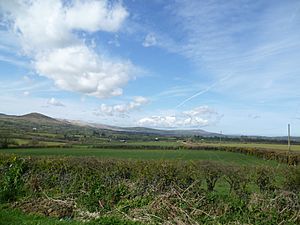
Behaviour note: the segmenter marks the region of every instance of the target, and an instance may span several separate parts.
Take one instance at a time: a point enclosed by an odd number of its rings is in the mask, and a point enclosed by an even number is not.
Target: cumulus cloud
[[[107,1],[76,1],[72,6],[72,7],[67,10],[66,15],[66,22],[69,27],[77,29],[85,30],[93,32],[100,30],[111,32],[117,31],[120,27],[123,21],[128,15],[128,13],[124,7],[119,3],[116,4],[109,8]],[[83,16],[87,14],[89,16]]]
[[[56,49],[46,54],[41,54],[36,60],[35,67],[38,73],[51,79],[54,80],[55,84],[62,89],[66,90],[75,91],[102,98],[113,96],[117,96],[122,94],[122,89],[120,88],[126,84],[130,78],[130,73],[132,69],[131,63],[115,62],[108,61],[102,58],[92,51],[87,47],[83,45],[78,45],[64,48]]]
[[[54,98],[52,98],[47,101],[47,106],[54,106],[62,107],[66,106],[59,101]]]
[[[0,2],[0,8],[5,12],[7,25],[14,30],[19,39],[25,54],[33,59],[33,64],[38,74],[53,80],[58,87],[65,90],[74,91],[101,98],[105,98],[122,94],[122,88],[130,79],[133,72],[133,66],[130,62],[118,61],[112,60],[102,55],[97,54],[92,48],[87,46],[77,33],[84,32],[95,32],[99,31],[112,32],[117,32],[128,15],[127,11],[120,2],[115,3],[111,3],[105,0],[101,1],[92,0],[72,1],[67,4],[61,0],[33,0],[31,1],[21,0]]]
[[[101,104],[101,105],[99,109],[96,113],[96,115],[113,116],[125,116],[130,112],[137,109],[150,102],[149,101],[147,98],[140,96],[138,96],[134,98],[133,101],[123,104],[109,105],[105,104]]]
[[[157,40],[156,36],[152,33],[148,33],[150,34],[147,34],[144,40],[143,45],[145,47],[149,47],[157,45]]]
[[[173,128],[182,127],[200,127],[209,125],[209,121],[200,117],[196,117],[192,118],[191,117],[173,116],[150,116],[152,117],[147,117],[143,118],[138,121],[138,125],[142,126],[157,127]]]
[[[188,111],[184,111],[171,116],[154,116],[146,117],[141,119],[137,122],[139,126],[160,127],[165,128],[188,127],[186,128],[193,127],[202,127],[210,125],[217,122],[223,116],[219,114],[219,113],[212,109],[207,106],[202,106],[198,107]]]
[[[147,117],[143,118],[138,121],[138,125],[144,126],[159,127],[174,127],[177,122],[178,124],[178,118],[175,116],[150,116],[152,117]]]

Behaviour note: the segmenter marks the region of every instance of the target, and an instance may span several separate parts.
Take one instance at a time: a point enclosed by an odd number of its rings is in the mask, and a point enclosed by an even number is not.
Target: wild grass
[[[118,225],[137,225],[141,223],[139,223],[113,217],[105,217],[101,218],[91,221],[87,221],[83,223],[82,221],[78,221],[66,218],[65,219],[61,219],[34,214],[27,214],[18,209],[13,209],[7,205],[0,205],[0,225],[83,225],[81,224],[88,225],[109,225],[113,224]]]

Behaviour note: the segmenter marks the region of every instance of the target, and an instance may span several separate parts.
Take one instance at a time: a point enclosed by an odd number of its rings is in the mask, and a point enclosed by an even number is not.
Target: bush
[[[203,166],[203,175],[207,185],[207,189],[209,192],[213,191],[217,181],[219,180],[222,175],[222,166],[220,165],[216,165],[211,163],[207,163],[207,164]]]
[[[291,191],[295,193],[299,193],[300,191],[300,169],[299,167],[289,166],[286,171],[285,176],[284,188],[289,191]]]
[[[11,160],[11,161],[7,163],[6,171],[4,173],[0,182],[1,186],[0,195],[0,202],[4,202],[16,200],[17,196],[23,191],[23,186],[24,184],[22,180],[22,176],[25,170],[25,164],[23,159],[17,158],[15,155]]]
[[[274,179],[275,181],[275,176],[274,172],[271,168],[265,167],[258,167],[256,173],[256,183],[258,186],[261,192],[266,192],[273,191],[276,189]]]
[[[243,197],[247,197],[248,193],[247,189],[247,185],[248,185],[250,181],[249,174],[249,170],[248,172],[245,168],[241,168],[236,166],[231,166],[224,169],[224,173],[225,175],[224,177],[230,186],[230,192],[235,192],[238,196]]]

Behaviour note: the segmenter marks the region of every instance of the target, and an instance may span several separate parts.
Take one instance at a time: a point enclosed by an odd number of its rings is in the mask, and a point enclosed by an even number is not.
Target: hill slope
[[[142,127],[120,127],[94,123],[90,123],[81,121],[68,120],[62,119],[55,119],[45,115],[38,113],[32,113],[20,116],[0,114],[0,127],[3,129],[9,129],[15,131],[19,129],[25,131],[32,131],[33,128],[48,132],[63,133],[70,132],[74,133],[79,132],[85,130],[102,132],[109,131],[115,133],[152,135],[165,136],[189,136],[193,135],[206,136],[218,136],[219,134],[207,132],[203,130],[164,130],[154,129]]]

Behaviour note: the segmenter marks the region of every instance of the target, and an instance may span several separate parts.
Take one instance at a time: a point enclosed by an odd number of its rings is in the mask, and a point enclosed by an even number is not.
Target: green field
[[[285,151],[289,150],[287,144],[279,144],[257,143],[253,143],[231,142],[222,142],[221,144],[218,142],[192,142],[192,143],[180,141],[128,141],[127,143],[115,142],[110,142],[98,143],[105,146],[123,145],[130,146],[134,145],[134,146],[138,145],[143,146],[141,145],[147,146],[176,147],[184,146],[188,145],[211,146],[237,147],[254,148],[259,148],[271,150],[280,150]],[[292,151],[300,151],[300,145],[292,145],[291,148]]]
[[[154,160],[204,160],[215,161],[225,163],[232,163],[244,165],[271,165],[273,166],[279,164],[276,162],[271,160],[267,161],[253,156],[248,156],[244,154],[238,153],[218,151],[194,150],[135,150],[103,149],[80,148],[33,148],[29,149],[13,149],[1,150],[1,152],[6,153],[29,156],[75,156],[98,157],[103,158],[126,159],[134,159],[141,160],[145,159]]]
[[[155,146],[162,146],[160,147],[169,146],[173,146],[178,147],[182,145],[180,141],[128,141],[128,142],[123,144],[127,145],[138,145]],[[114,142],[112,143],[106,143],[103,145],[116,145],[121,144],[123,143],[118,142]]]
[[[197,143],[198,145],[209,146],[220,146],[239,147],[261,148],[271,150],[279,150],[286,151],[288,150],[288,146],[283,144],[275,144],[257,143],[241,143],[233,142],[217,143],[209,143],[206,142],[202,143]],[[300,145],[292,145],[291,148],[292,151],[300,151]]]

